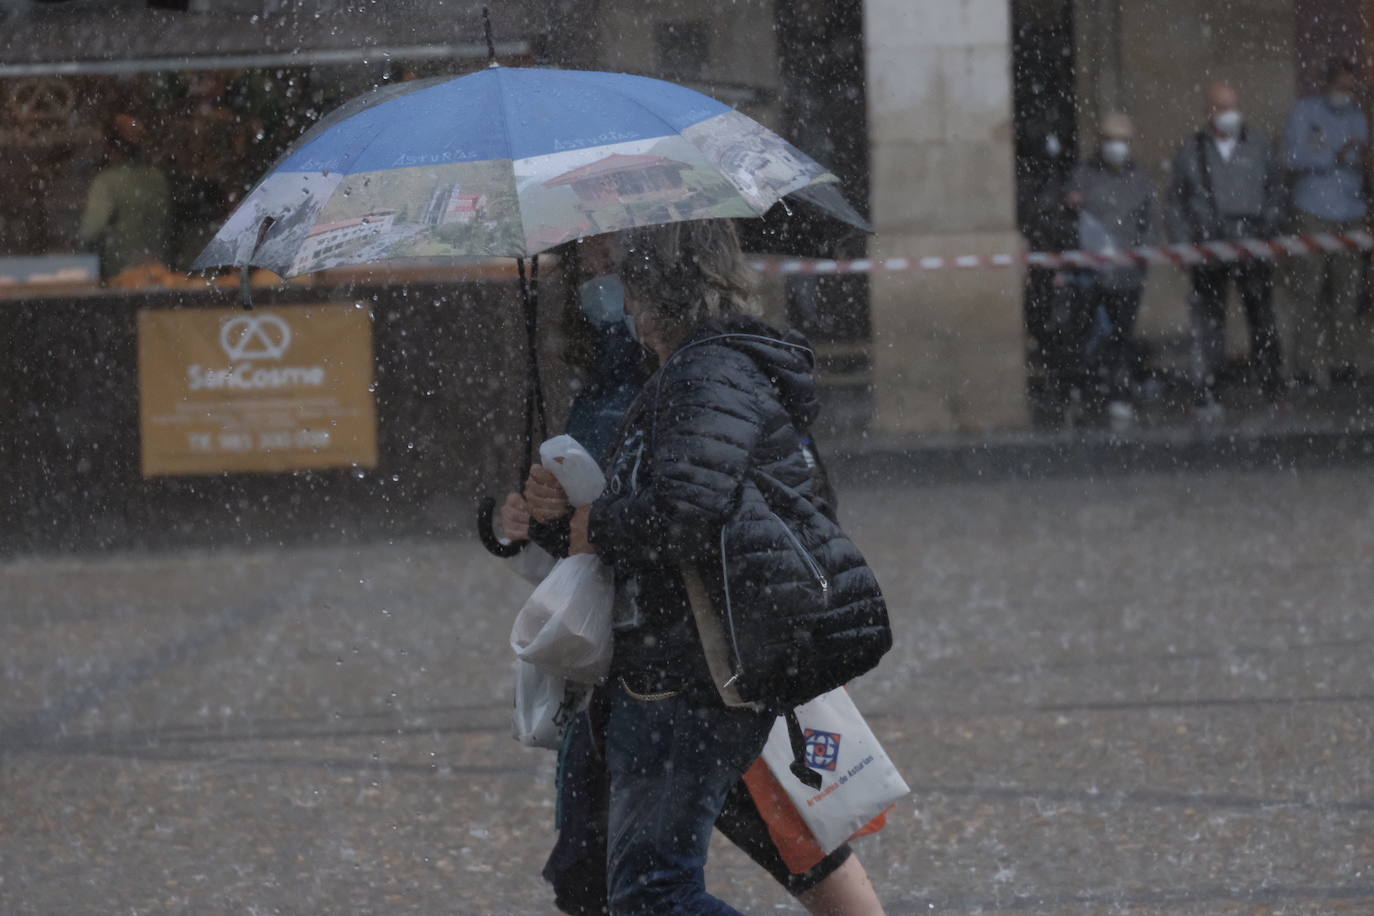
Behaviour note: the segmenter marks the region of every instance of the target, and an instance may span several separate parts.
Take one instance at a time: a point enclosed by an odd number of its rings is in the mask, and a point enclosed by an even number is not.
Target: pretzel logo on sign
[[[18,81],[10,87],[7,109],[11,117],[16,121],[23,123],[33,122],[60,123],[68,119],[74,112],[76,105],[75,93],[70,85],[59,79],[42,77]]]
[[[281,359],[290,345],[292,336],[289,325],[282,319],[274,315],[238,316],[223,323],[220,332],[220,345],[230,360]]]

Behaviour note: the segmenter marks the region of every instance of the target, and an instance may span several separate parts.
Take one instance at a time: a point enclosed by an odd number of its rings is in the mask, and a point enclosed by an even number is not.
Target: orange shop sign
[[[351,304],[323,304],[246,310],[236,309],[141,310],[138,314],[138,339],[142,468],[145,476],[275,471],[346,466],[374,466],[377,458],[371,311]]]

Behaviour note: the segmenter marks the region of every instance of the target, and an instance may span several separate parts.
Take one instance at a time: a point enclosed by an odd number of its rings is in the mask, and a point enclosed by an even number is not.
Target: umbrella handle
[[[246,264],[239,268],[240,301],[242,306],[245,311],[251,311],[253,308],[251,284],[249,268]]]
[[[484,547],[491,553],[500,558],[507,558],[515,556],[523,550],[527,541],[514,541],[504,543],[496,536],[493,525],[493,519],[496,500],[491,497],[484,497],[479,504],[477,519],[477,529],[479,537]]]

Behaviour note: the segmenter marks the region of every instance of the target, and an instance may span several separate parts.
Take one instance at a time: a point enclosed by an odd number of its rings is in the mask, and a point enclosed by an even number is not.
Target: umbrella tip
[[[493,37],[492,28],[488,6],[482,6],[482,14],[485,39],[488,51],[488,68],[498,66],[496,59],[496,52]]]

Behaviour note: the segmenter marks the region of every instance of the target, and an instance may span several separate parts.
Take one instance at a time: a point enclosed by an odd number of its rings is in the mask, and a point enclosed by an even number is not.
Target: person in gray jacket
[[[1235,88],[1226,82],[1214,82],[1206,88],[1207,124],[1182,143],[1174,159],[1167,225],[1171,241],[1195,243],[1269,238],[1278,232],[1283,216],[1282,175],[1268,136],[1244,120]],[[1225,319],[1228,288],[1234,282],[1243,306],[1248,326],[1251,361],[1264,394],[1272,403],[1282,392],[1281,355],[1273,308],[1273,264],[1268,260],[1249,258],[1240,261],[1204,263],[1191,267],[1192,373],[1201,409],[1217,412],[1216,383],[1225,355]]]
[[[1102,119],[1098,152],[1077,167],[1069,180],[1065,204],[1078,214],[1080,247],[1102,253],[1116,253],[1152,242],[1157,206],[1154,188],[1148,176],[1137,166],[1130,149],[1135,130],[1130,118],[1117,112]],[[1084,393],[1091,420],[1105,406],[1105,418],[1116,428],[1133,423],[1132,385],[1135,360],[1134,329],[1144,287],[1145,268],[1138,263],[1090,271],[1073,271],[1067,282],[1080,288],[1079,307],[1085,311],[1086,336],[1080,350],[1088,381]]]
[[[1355,62],[1337,58],[1328,63],[1325,93],[1298,100],[1290,113],[1283,140],[1283,163],[1292,171],[1296,231],[1305,235],[1320,233],[1346,233],[1365,228],[1368,212],[1365,179],[1369,131],[1367,119],[1356,100],[1357,70]],[[1298,259],[1294,266],[1295,318],[1292,370],[1295,380],[1321,387],[1345,377],[1353,381],[1367,349],[1367,316],[1358,314],[1363,255],[1354,251],[1334,251],[1314,254]]]

